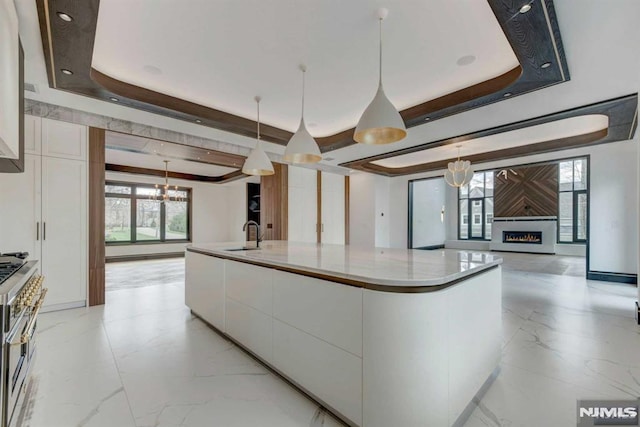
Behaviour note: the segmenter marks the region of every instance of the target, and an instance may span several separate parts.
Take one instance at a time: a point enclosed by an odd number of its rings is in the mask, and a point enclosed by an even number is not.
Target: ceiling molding
[[[208,176],[170,171],[166,173],[169,178],[220,184],[221,184],[248,177],[239,170],[219,176]],[[122,165],[107,163],[105,166],[105,170],[109,172],[116,172],[152,176],[165,177],[165,171],[161,170]]]
[[[468,160],[475,164],[563,150],[580,147],[626,140],[633,138],[637,127],[638,93],[526,120],[435,141],[424,144],[379,155],[343,163],[339,166],[392,177],[447,169],[448,163],[457,160],[455,158],[397,168],[384,167],[371,162],[416,152],[428,150],[448,145],[455,145],[462,142],[530,127],[568,118],[586,115],[600,114],[608,116],[608,127],[599,131],[531,144],[466,156],[463,160]]]
[[[118,98],[118,104],[190,122],[199,124],[249,137],[255,137],[255,121],[126,83],[103,74],[91,67],[99,4],[99,0],[36,0],[49,85],[53,88],[112,102],[110,98]],[[530,12],[519,13],[520,3],[501,0],[487,0],[517,58],[520,65],[500,76],[400,111],[407,127],[412,127],[503,100],[507,97],[517,96],[570,80],[558,24],[552,0],[533,0]],[[353,128],[330,136],[316,139],[323,153],[353,145]],[[261,126],[264,140],[282,145],[286,145],[293,133],[271,126]],[[63,21],[55,15],[59,10],[74,16],[74,22]],[[73,70],[73,76],[62,74],[62,68]],[[542,63],[552,64],[547,68],[542,68]]]

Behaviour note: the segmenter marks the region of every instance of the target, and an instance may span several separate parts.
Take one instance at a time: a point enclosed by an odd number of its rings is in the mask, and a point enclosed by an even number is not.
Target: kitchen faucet
[[[260,236],[260,228],[258,223],[252,220],[248,220],[243,226],[243,232],[246,231],[247,227],[252,225],[256,227],[256,248],[259,248]]]

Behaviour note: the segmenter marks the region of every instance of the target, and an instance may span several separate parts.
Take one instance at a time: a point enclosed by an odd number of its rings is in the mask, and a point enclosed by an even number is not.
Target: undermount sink
[[[243,251],[254,250],[258,250],[261,248],[257,247],[241,247],[239,248],[234,248],[222,249],[225,251]]]

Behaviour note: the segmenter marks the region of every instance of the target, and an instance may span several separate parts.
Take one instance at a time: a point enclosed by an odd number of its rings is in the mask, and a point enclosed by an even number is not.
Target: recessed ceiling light
[[[477,58],[473,55],[467,55],[460,57],[456,62],[458,66],[464,66],[469,65],[475,61],[476,59]]]
[[[66,75],[73,75],[73,72],[71,70],[67,69],[61,69],[61,72]]]
[[[70,22],[73,21],[73,18],[69,15],[63,12],[58,12],[56,13],[59,18],[66,22]]]
[[[199,119],[196,119],[195,121],[196,123],[200,123],[203,122]]]
[[[424,121],[429,121],[430,119],[430,117],[426,117],[425,116]]]
[[[541,67],[542,68],[544,69],[549,67],[551,66],[551,62],[546,62],[542,64]]]
[[[520,13],[522,14],[526,13],[531,10],[531,5],[529,4],[524,4],[519,10]]]
[[[145,65],[143,68],[143,70],[150,74],[155,75],[160,75],[162,74],[162,70],[159,68],[155,66],[151,65]]]
[[[207,153],[207,154],[211,154],[208,150]]]
[[[201,157],[196,158],[199,160],[201,160]]]
[[[162,146],[164,146],[164,143],[159,144]]]
[[[109,99],[114,102],[119,102],[119,99],[115,97],[110,97]]]
[[[503,97],[508,97],[512,96],[512,93],[510,92],[506,92],[508,93],[503,94]]]

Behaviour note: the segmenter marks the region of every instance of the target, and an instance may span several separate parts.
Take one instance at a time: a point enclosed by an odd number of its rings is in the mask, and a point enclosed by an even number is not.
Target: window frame
[[[589,237],[589,232],[590,212],[589,207],[590,191],[590,158],[587,156],[582,156],[563,159],[557,161],[558,167],[558,174],[560,170],[560,163],[572,162],[572,177],[570,190],[560,190],[560,177],[558,176],[558,185],[557,189],[558,205],[557,235],[556,244],[586,244]],[[560,197],[562,193],[572,193],[572,204],[571,208],[572,214],[572,240],[561,240],[560,227]],[[585,194],[586,200],[585,239],[578,239],[578,206],[579,194]],[[584,161],[586,171],[585,188],[576,189],[575,172],[575,161]]]
[[[166,239],[166,208],[164,203],[160,203],[160,212],[159,239],[141,240],[137,240],[137,212],[138,200],[150,200],[149,195],[138,195],[136,189],[141,188],[160,189],[160,195],[164,195],[165,190],[163,184],[153,184],[126,182],[110,180],[105,180],[104,193],[105,200],[108,198],[122,198],[130,200],[130,239],[118,241],[105,241],[105,245],[112,246],[135,245],[160,244],[177,243],[190,243],[192,239],[192,188],[177,186],[177,191],[184,191],[187,195],[182,201],[175,197],[170,197],[169,201],[181,201],[186,203],[186,219],[187,223],[186,232],[187,235],[186,239]],[[117,186],[130,188],[130,194],[116,193],[111,193],[106,191],[106,186]],[[176,186],[170,186],[169,191],[176,191]],[[106,222],[105,224],[105,235],[106,233]]]
[[[483,174],[482,181],[483,189],[482,196],[471,197],[471,189],[467,183],[467,189],[465,197],[462,194],[462,187],[458,188],[457,194],[458,198],[457,208],[458,212],[458,224],[457,228],[458,234],[458,240],[490,241],[491,237],[486,235],[487,223],[487,213],[486,211],[487,199],[493,200],[494,196],[493,191],[490,196],[487,196],[487,174],[494,174],[495,170],[485,170],[481,171],[477,171],[473,174]],[[481,226],[481,237],[472,237],[472,226]],[[482,212],[477,214],[471,214],[476,201],[482,208]],[[461,200],[467,200],[467,212],[460,212]],[[464,214],[469,218],[466,224],[460,220]],[[467,230],[467,237],[462,237],[462,229],[465,226]],[[475,223],[476,215],[480,215],[480,224]],[[494,214],[490,214],[492,218]]]

